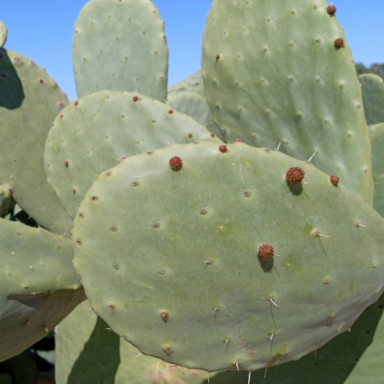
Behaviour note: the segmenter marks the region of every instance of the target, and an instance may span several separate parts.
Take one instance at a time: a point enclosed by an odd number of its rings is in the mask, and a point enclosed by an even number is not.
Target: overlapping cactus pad
[[[351,190],[372,204],[373,190],[369,141],[364,116],[361,92],[350,49],[343,32],[336,19],[337,14],[332,16],[327,11],[328,4],[323,0],[287,0],[281,1],[259,0],[214,0],[207,18],[203,44],[202,70],[206,96],[216,123],[223,131],[224,138],[230,143],[237,137],[251,145],[275,149],[280,146],[280,151],[301,160],[307,160],[316,152],[312,162],[319,169],[328,174],[337,173]]]
[[[1,240],[0,245],[0,326],[4,331],[0,333],[0,361],[18,354],[46,335],[80,302],[85,299],[83,290],[71,263],[73,255],[73,249],[70,240],[40,229],[28,227],[21,223],[0,219]]]
[[[88,302],[83,302],[57,327],[56,340],[57,350],[55,367],[57,384],[72,384],[97,382],[101,381],[106,383],[125,384],[199,384],[207,383],[208,372],[197,370],[192,370],[170,364],[155,358],[143,355],[132,345],[125,341],[120,339],[118,335],[110,331],[108,325],[93,312]],[[210,378],[214,377],[211,373]]]
[[[362,93],[366,120],[368,125],[376,124],[384,122],[384,81],[381,77],[374,74],[363,74],[358,77],[362,87]]]
[[[92,0],[87,3],[81,11],[75,25],[72,53],[77,92],[80,98],[89,93],[108,89],[116,91],[137,91],[162,101],[166,98],[167,86],[168,58],[168,50],[164,28],[164,24],[156,8],[151,0],[114,0]]]
[[[157,150],[150,156],[145,154],[128,158],[107,172],[102,173],[87,193],[76,217],[73,238],[75,253],[74,265],[79,274],[92,307],[118,335],[134,344],[142,352],[179,365],[208,370],[232,369],[251,370],[272,366],[302,357],[350,327],[366,306],[377,300],[384,287],[383,219],[341,183],[333,184],[329,177],[311,165],[274,151],[254,148],[243,143],[221,146],[206,141],[196,144],[176,145]]]
[[[205,97],[204,87],[201,70],[199,70],[194,73],[185,79],[169,87],[168,88],[168,95],[171,95],[172,93],[179,92],[185,92],[183,91],[191,92],[189,91],[194,92],[201,96],[201,97]]]
[[[150,155],[156,149],[176,143],[181,144],[196,141],[208,140],[213,141],[219,145],[220,141],[215,137],[211,137],[207,129],[188,116],[175,111],[169,106],[137,93],[103,91],[88,95],[70,105],[56,118],[48,136],[45,153],[46,169],[49,181],[63,205],[70,215],[74,217],[81,200],[99,173],[114,166],[124,158],[142,153]]]
[[[7,29],[5,25],[5,24],[0,21],[0,49],[4,45],[7,39]]]
[[[68,102],[66,96],[58,87],[54,80],[48,76],[43,69],[39,67],[32,61],[21,54],[0,48],[0,157],[1,161],[0,174],[0,184],[7,188],[12,190],[12,194],[17,203],[42,226],[57,234],[69,233],[72,227],[72,221],[61,206],[52,189],[47,181],[44,166],[44,146],[48,132],[55,117]]]

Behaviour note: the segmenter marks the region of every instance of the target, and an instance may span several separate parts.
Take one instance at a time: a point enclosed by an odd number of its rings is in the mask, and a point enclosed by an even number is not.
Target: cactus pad
[[[228,143],[237,138],[250,145],[275,149],[279,147],[280,151],[300,160],[307,160],[316,152],[312,162],[317,168],[330,175],[337,174],[348,188],[364,198],[371,204],[373,199],[373,188],[369,140],[365,122],[360,88],[350,50],[342,29],[334,16],[328,14],[325,0],[297,0],[273,1],[267,0],[239,1],[214,0],[207,17],[203,46],[202,69],[205,91],[215,122],[223,131],[223,137]],[[337,48],[334,40],[340,37],[344,42],[343,47]]]
[[[384,221],[376,212],[341,183],[335,188],[329,177],[310,165],[277,152],[250,147],[243,143],[231,144],[222,152],[215,143],[202,142],[198,144],[176,145],[155,151],[152,156],[138,155],[125,160],[115,167],[99,176],[85,196],[75,220],[73,236],[75,251],[74,265],[79,274],[92,307],[117,334],[131,342],[142,352],[182,366],[210,371],[228,369],[254,370],[296,359],[316,349],[341,332],[347,330],[364,309],[378,298],[383,289],[384,265],[383,242]],[[293,185],[286,183],[286,171],[292,167],[299,167],[306,173],[303,182]],[[182,167],[174,171],[169,165],[175,156],[182,160]],[[267,254],[260,251],[263,243],[273,247]]]
[[[14,200],[31,216],[42,226],[57,234],[69,233],[72,228],[72,221],[62,207],[47,181],[44,166],[44,145],[50,128],[55,117],[68,102],[66,96],[58,87],[52,78],[47,75],[44,70],[35,65],[31,60],[18,53],[0,49],[0,118],[1,122],[0,133],[0,157],[1,161],[0,174],[0,184],[11,190]]]
[[[374,202],[373,207],[380,215],[384,217],[384,150],[384,123],[380,123],[382,124],[377,124],[370,127],[369,132],[371,139],[372,161],[373,172],[373,177],[375,186],[374,191]]]
[[[168,104],[177,111],[188,115],[201,124],[207,127],[212,122],[212,117],[209,106],[206,100],[201,96],[195,92],[187,91],[180,92],[174,92],[168,95]]]
[[[0,48],[3,47],[7,39],[7,29],[5,25],[5,24],[0,21]]]
[[[198,70],[198,71],[194,73],[187,78],[169,87],[168,88],[168,95],[170,95],[175,92],[183,92],[185,91],[190,92],[194,92],[201,96],[205,98],[204,86],[202,77],[201,70]]]
[[[167,87],[168,51],[164,29],[164,24],[151,0],[91,0],[83,7],[76,22],[72,50],[74,71],[78,96],[82,97],[90,93],[108,89],[116,91],[136,91],[162,101],[166,98]]]
[[[189,143],[195,141],[210,140],[219,143],[218,139],[211,137],[206,129],[191,118],[172,110],[169,106],[137,93],[103,91],[98,93],[91,94],[68,106],[54,122],[47,139],[45,157],[48,180],[56,192],[62,204],[71,216],[74,217],[81,200],[99,173],[114,166],[124,158],[141,153],[146,153],[150,155],[155,150],[174,143]]]
[[[363,74],[358,77],[362,87],[362,93],[364,106],[364,110],[367,124],[370,125],[376,124],[384,122],[384,80],[380,77],[374,74]]]
[[[155,358],[143,355],[131,344],[121,339],[114,333],[110,331],[108,325],[96,315],[87,301],[82,303],[66,318],[59,324],[56,334],[57,353],[56,358],[56,384],[77,384],[83,382],[99,382],[100,380],[104,383],[112,382],[116,384],[152,384],[156,383],[169,384],[203,384],[209,375],[206,371],[191,370],[170,364]],[[97,366],[93,363],[97,361]]]
[[[41,229],[28,227],[21,223],[0,219],[0,230],[2,238],[0,245],[0,327],[7,330],[0,333],[0,361],[5,360],[20,353],[50,332],[80,301],[84,300],[84,294],[71,263],[73,252],[71,241]]]

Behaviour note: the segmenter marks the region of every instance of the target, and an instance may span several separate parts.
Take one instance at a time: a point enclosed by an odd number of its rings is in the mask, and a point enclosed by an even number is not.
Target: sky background
[[[72,101],[77,98],[72,67],[71,51],[73,27],[81,8],[86,4],[88,0],[71,0],[64,2],[56,0],[0,0],[1,10],[0,19],[8,28],[8,38],[5,48],[19,52],[32,59],[40,66],[46,68],[47,73],[56,80],[59,85]],[[204,28],[206,16],[211,4],[211,0],[152,0],[164,21],[170,54],[169,59],[169,86],[187,77],[200,68],[201,48],[202,35]],[[374,62],[384,63],[384,0],[336,0],[332,3],[337,7],[337,18],[340,24],[344,29],[356,63],[361,62],[368,66]]]

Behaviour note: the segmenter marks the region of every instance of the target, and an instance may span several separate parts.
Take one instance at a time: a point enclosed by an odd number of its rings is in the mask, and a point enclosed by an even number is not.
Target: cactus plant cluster
[[[381,371],[375,370],[383,350],[382,322],[384,281],[384,211],[383,160],[384,118],[381,113],[382,83],[372,75],[356,75],[349,44],[337,20],[336,7],[321,0],[237,0],[213,0],[203,37],[201,70],[167,90],[168,51],[163,22],[151,0],[90,0],[82,9],[74,29],[73,63],[79,100],[69,101],[53,80],[31,60],[18,53],[0,47],[0,216],[2,239],[0,246],[0,383],[42,382],[28,355],[21,353],[54,330],[56,339],[56,383],[222,383],[314,383],[348,383],[375,382]],[[15,221],[16,207],[37,226]],[[21,379],[16,365],[28,367],[28,379]],[[7,29],[0,22],[0,46],[6,41]]]

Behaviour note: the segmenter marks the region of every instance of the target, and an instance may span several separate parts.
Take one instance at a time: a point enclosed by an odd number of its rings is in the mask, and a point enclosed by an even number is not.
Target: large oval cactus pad
[[[68,102],[66,96],[58,87],[54,80],[47,75],[44,70],[40,68],[29,59],[18,53],[0,49],[0,157],[1,161],[0,174],[0,184],[12,190],[13,199],[37,222],[42,226],[57,234],[69,233],[72,228],[72,221],[60,204],[51,187],[47,182],[44,166],[44,146],[48,132],[55,117]]]
[[[57,117],[49,133],[46,144],[45,158],[48,180],[70,216],[74,217],[81,200],[99,173],[114,166],[124,158],[142,153],[150,153],[156,149],[175,143],[180,144],[196,141],[209,140],[221,143],[216,137],[212,138],[206,128],[191,118],[175,111],[167,105],[137,93],[103,91],[88,95],[65,108],[61,115]]]
[[[82,97],[89,93],[110,89],[116,91],[136,91],[163,101],[166,97],[167,88],[168,54],[164,25],[156,8],[151,0],[91,0],[82,9],[76,22],[72,51],[74,71],[78,96]]]
[[[1,235],[0,250],[0,328],[6,331],[0,333],[0,361],[5,360],[20,353],[43,337],[49,332],[80,302],[85,299],[81,285],[72,266],[73,250],[70,240],[41,229],[29,227],[21,223],[0,219],[0,231]]]
[[[216,124],[223,130],[227,143],[239,138],[250,145],[273,148],[280,146],[280,151],[300,160],[307,160],[317,151],[312,161],[317,168],[328,174],[338,174],[346,186],[372,204],[373,198],[373,188],[369,139],[365,121],[360,87],[350,49],[343,32],[335,17],[328,14],[326,0],[288,0],[241,0],[235,1],[215,0],[207,17],[203,46],[202,69],[205,91]],[[339,38],[343,39],[343,47],[336,47],[334,41]]]
[[[208,142],[195,144],[176,145],[155,151],[151,156],[141,155],[129,158],[107,172],[103,172],[87,193],[76,217],[73,238],[75,250],[74,265],[80,276],[93,309],[120,335],[138,347],[142,352],[183,366],[208,370],[233,369],[253,370],[296,359],[319,347],[342,331],[347,330],[365,307],[378,298],[383,289],[384,262],[383,245],[384,221],[375,211],[341,184],[334,186],[329,177],[310,165],[276,152],[250,147],[243,143],[230,144],[227,149]],[[289,167],[301,167],[305,172],[305,183],[289,186],[284,178]],[[265,259],[257,255],[262,244],[273,245],[275,256]]]

